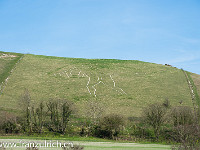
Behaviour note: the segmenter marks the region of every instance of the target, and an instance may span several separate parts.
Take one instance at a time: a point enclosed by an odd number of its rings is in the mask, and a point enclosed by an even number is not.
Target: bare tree
[[[92,122],[96,125],[98,120],[101,118],[103,112],[103,108],[101,104],[96,100],[92,100],[94,101],[89,101],[87,104],[88,108],[87,106],[87,117],[90,118],[91,118]]]
[[[20,109],[21,107],[23,112],[25,107],[26,108],[30,107],[31,99],[31,97],[28,89],[25,89],[22,95],[21,94],[20,104],[19,102],[20,105]]]
[[[172,121],[174,134],[172,135],[175,141],[179,143],[178,145],[173,145],[173,149],[190,150],[196,150],[200,149],[200,140],[199,142],[200,136],[200,128],[196,112],[190,107],[188,106],[177,106],[179,107],[174,107],[171,112],[171,119]]]
[[[143,113],[144,121],[153,128],[154,132],[155,135],[157,140],[158,140],[160,129],[160,128],[165,121],[166,108],[161,104],[153,104],[151,105],[150,105],[144,109]]]
[[[195,119],[195,116],[193,110],[188,106],[178,106],[173,108],[172,109],[171,113],[170,116],[171,114],[171,119],[174,126],[175,127],[181,125],[188,125],[194,123]]]
[[[191,125],[186,124],[184,125],[179,125],[174,128],[174,130],[175,134],[173,136],[176,141],[176,142],[180,143],[177,145],[173,145],[172,149],[183,150],[199,150],[200,148],[200,140],[199,142],[200,136],[199,125],[197,124],[189,124]]]

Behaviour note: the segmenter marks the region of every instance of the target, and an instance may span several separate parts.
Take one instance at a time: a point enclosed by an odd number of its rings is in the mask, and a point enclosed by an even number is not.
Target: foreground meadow
[[[72,142],[73,144],[78,145],[84,146],[84,150],[100,150],[104,149],[109,150],[167,150],[171,148],[171,146],[170,145],[152,144],[148,144],[130,143],[120,143],[111,141],[109,142],[101,142],[83,141],[73,141],[63,140],[59,140],[59,142],[64,143],[64,142],[67,143]],[[7,148],[5,149],[8,150],[23,150],[27,149],[25,147],[21,147],[19,143],[22,141],[25,143],[32,143],[30,142],[39,143],[43,143],[47,142],[51,143],[58,142],[55,140],[51,140],[53,141],[47,140],[48,141],[41,140],[21,139],[1,139],[0,142],[14,143],[18,143],[17,146],[19,147]],[[56,148],[50,147],[46,148],[42,147],[44,148],[39,148],[39,150],[48,150],[46,149],[55,150],[62,150],[62,148],[58,147],[60,148],[54,147]]]

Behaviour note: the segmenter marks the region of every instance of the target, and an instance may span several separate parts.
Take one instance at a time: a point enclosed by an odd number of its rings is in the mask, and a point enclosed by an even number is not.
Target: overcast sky
[[[200,0],[0,0],[0,51],[5,51],[37,54],[66,57],[89,58],[106,58],[138,60],[162,64],[166,63],[196,73],[200,74]]]

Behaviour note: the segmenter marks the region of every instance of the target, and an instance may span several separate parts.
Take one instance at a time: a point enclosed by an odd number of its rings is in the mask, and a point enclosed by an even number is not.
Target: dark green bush
[[[19,133],[21,129],[20,123],[19,125],[17,122],[17,117],[11,113],[3,112],[1,112],[1,114],[0,119],[1,117],[0,124],[0,128],[1,132],[8,134],[9,132],[9,134],[14,133]]]
[[[137,138],[144,139],[154,139],[154,131],[152,129],[142,126],[136,126],[131,135],[132,135]]]
[[[100,120],[99,124],[93,127],[93,132],[94,136],[96,136],[102,138],[108,138],[115,139],[113,138],[117,137],[121,130],[123,125],[124,125],[124,121],[123,117],[120,116],[115,114],[110,114],[112,115],[108,115],[100,119]]]

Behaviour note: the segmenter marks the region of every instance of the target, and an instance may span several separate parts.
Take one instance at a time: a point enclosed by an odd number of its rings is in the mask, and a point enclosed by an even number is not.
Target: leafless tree
[[[103,107],[102,104],[101,104],[96,100],[91,100],[93,101],[89,101],[87,104],[87,110],[86,108],[87,112],[87,117],[90,118],[91,118],[92,122],[96,125],[98,121],[102,116],[103,111]]]
[[[174,127],[181,125],[188,125],[194,123],[195,119],[194,116],[195,118],[194,112],[191,107],[187,106],[178,106],[173,108],[172,107],[171,114],[171,119],[173,123]]]
[[[171,112],[171,118],[173,125],[174,134],[172,135],[174,138],[176,142],[181,143],[177,145],[173,145],[173,148],[171,149],[192,150],[199,150],[200,148],[200,140],[199,142],[200,136],[200,131],[199,118],[197,118],[197,114],[191,107],[187,106],[177,106],[179,107],[174,107]]]
[[[198,124],[189,124],[191,125],[186,124],[184,125],[179,125],[174,128],[174,130],[175,134],[173,135],[175,140],[180,144],[176,144],[172,146],[172,149],[175,150],[175,149],[180,150],[199,150],[200,148],[200,140],[199,142],[200,136],[199,126],[200,127]]]
[[[160,129],[160,128],[165,121],[166,109],[162,104],[153,104],[151,105],[150,105],[143,110],[143,113],[144,121],[153,128],[154,132],[155,135],[157,140],[158,140]]]

